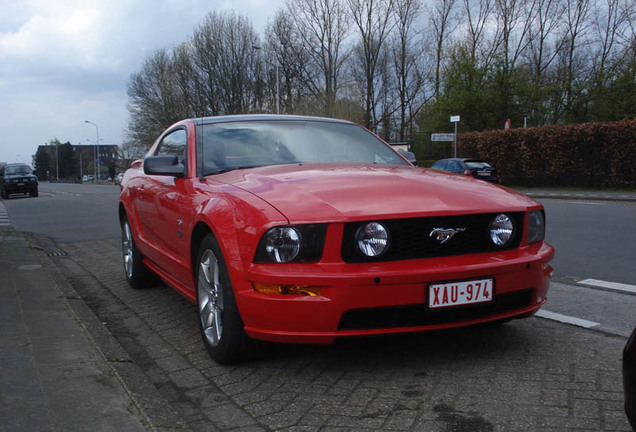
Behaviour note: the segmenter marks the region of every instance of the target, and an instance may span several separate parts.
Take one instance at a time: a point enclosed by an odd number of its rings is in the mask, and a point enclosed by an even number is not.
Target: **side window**
[[[445,167],[447,162],[445,161],[437,161],[429,168],[439,170],[444,170]]]
[[[187,135],[186,131],[182,129],[178,129],[165,136],[162,140],[156,153],[156,155],[169,156],[177,156],[180,162],[185,162],[187,143]]]
[[[462,168],[461,167],[460,163],[456,161],[450,161],[448,164],[447,169],[448,171],[457,172],[461,171]]]

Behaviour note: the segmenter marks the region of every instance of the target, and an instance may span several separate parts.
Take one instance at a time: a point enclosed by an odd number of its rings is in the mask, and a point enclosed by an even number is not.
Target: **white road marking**
[[[585,328],[591,328],[601,325],[598,323],[574,317],[572,317],[560,314],[541,309],[536,314],[536,316],[543,318],[552,320],[577,326]]]
[[[578,284],[587,285],[604,288],[610,290],[620,292],[625,292],[629,293],[636,294],[636,286],[627,284],[612,282],[604,281],[593,279],[584,279],[586,280],[579,281]]]
[[[596,202],[590,201],[571,201],[568,203],[573,204],[594,205],[606,206],[605,205],[607,204],[603,202],[594,201]]]

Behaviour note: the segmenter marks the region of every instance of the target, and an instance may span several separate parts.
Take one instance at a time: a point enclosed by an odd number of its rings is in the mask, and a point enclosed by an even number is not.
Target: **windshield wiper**
[[[212,170],[208,171],[204,173],[204,176],[220,174],[236,170],[248,169],[253,168],[259,167],[265,165],[247,165],[247,166],[225,167]]]

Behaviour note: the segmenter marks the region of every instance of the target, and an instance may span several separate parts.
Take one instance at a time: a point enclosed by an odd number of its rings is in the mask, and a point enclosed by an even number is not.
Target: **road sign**
[[[451,116],[450,118],[450,122],[455,122],[455,123],[460,121],[460,116],[458,115],[454,116]]]
[[[431,141],[454,141],[454,133],[432,133],[431,136]]]

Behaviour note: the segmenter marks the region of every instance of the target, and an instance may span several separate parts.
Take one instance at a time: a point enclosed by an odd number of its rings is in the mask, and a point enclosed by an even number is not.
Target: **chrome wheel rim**
[[[200,319],[204,336],[210,346],[217,346],[221,340],[223,327],[223,287],[219,275],[219,265],[218,260],[212,251],[206,250],[202,255],[200,260],[197,285],[197,300]]]
[[[128,222],[124,222],[122,233],[122,249],[124,264],[126,275],[129,279],[133,277],[133,243],[131,231]]]

